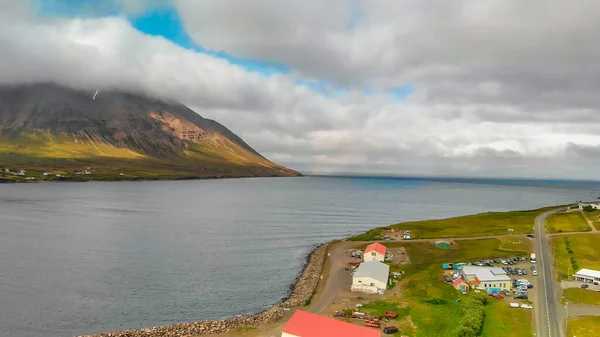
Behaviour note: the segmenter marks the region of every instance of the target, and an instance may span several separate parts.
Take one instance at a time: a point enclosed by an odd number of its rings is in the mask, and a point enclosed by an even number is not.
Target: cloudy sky
[[[0,0],[0,84],[52,81],[79,88],[124,88],[182,101],[203,116],[223,123],[269,159],[307,173],[353,172],[403,175],[468,176],[600,179],[600,46],[598,42],[600,2],[593,0],[456,0],[293,0]]]

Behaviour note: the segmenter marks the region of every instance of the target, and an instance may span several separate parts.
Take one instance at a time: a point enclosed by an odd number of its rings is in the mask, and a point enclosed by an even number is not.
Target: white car
[[[515,308],[519,308],[519,304],[517,303],[510,303],[510,307]]]
[[[521,304],[521,306],[519,307],[526,309],[532,309],[532,306],[525,304]]]
[[[533,270],[532,273],[533,276],[537,276],[538,275],[537,270]]]

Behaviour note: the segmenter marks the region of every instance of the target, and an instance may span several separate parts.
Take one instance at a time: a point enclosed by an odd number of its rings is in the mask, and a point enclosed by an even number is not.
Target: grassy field
[[[570,288],[564,290],[564,295],[569,302],[574,304],[577,303],[585,304],[600,305],[600,292],[593,290],[577,288]],[[600,325],[599,328],[600,331]]]
[[[391,248],[403,246],[411,258],[411,263],[407,265],[399,265],[394,268],[405,272],[405,278],[401,283],[402,294],[393,300],[409,303],[410,307],[410,317],[416,326],[418,336],[454,336],[455,331],[462,316],[461,307],[462,301],[473,294],[464,296],[443,280],[443,271],[440,264],[447,262],[467,262],[490,258],[499,258],[527,254],[523,251],[508,251],[502,248],[503,241],[496,239],[473,240],[457,241],[451,249],[438,249],[434,244],[426,242],[390,242],[387,246]],[[484,322],[483,336],[506,336],[497,333],[493,330],[508,326],[514,325],[526,327],[511,332],[508,336],[531,336],[531,311],[507,311],[499,304],[493,304],[486,308],[487,317]]]
[[[572,235],[556,236],[552,237],[552,242],[555,259],[555,263],[560,279],[566,279],[568,275],[571,275],[581,268],[597,269],[598,264],[600,260],[600,235],[590,234],[579,234],[577,235]]]
[[[582,215],[580,211],[573,211],[565,213],[560,213],[552,214],[547,217],[546,229],[548,233],[571,232],[580,232],[591,231],[591,229]]]
[[[486,337],[509,337],[532,336],[532,314],[530,310],[518,308],[512,308],[508,306],[506,302],[500,301],[491,301],[486,307],[486,314],[483,327],[481,332],[481,336]]]
[[[401,231],[407,230],[411,230],[413,239],[441,238],[501,235],[510,234],[507,229],[513,229],[513,234],[524,234],[533,233],[534,221],[536,216],[548,210],[559,207],[559,206],[534,210],[503,212],[491,212],[438,220],[430,220],[400,223],[385,227],[376,228],[368,232],[355,236],[349,240],[362,241],[377,240],[382,239],[386,232],[392,229],[397,229]]]
[[[567,336],[588,337],[598,337],[600,334],[600,316],[581,316],[568,319],[568,329]]]
[[[517,237],[509,237],[501,239],[501,244],[499,249],[507,251],[522,252],[528,252],[532,250],[531,240]]]

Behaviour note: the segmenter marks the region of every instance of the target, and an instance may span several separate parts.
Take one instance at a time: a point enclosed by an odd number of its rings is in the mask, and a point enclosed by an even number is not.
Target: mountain
[[[43,172],[47,172],[46,177],[67,176],[73,179],[158,179],[269,176],[298,176],[297,172],[270,162],[227,128],[213,120],[206,119],[182,104],[166,102],[141,95],[118,91],[107,91],[93,92],[72,89],[54,84],[39,84],[12,86],[0,86],[0,167],[10,170],[4,176],[16,177],[14,172],[24,169],[30,180],[43,176]]]

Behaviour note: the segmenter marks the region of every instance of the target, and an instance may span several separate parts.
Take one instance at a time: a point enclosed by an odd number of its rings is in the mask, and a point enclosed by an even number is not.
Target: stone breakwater
[[[157,327],[98,334],[82,336],[80,337],[179,337],[221,333],[222,332],[227,332],[244,327],[255,327],[264,324],[280,320],[283,316],[284,312],[284,308],[292,308],[302,305],[311,298],[318,284],[324,263],[327,250],[331,243],[326,243],[315,249],[307,258],[307,262],[302,272],[291,287],[292,290],[289,296],[280,303],[264,311],[254,315],[245,317],[239,317],[223,320],[209,320],[161,326]]]

